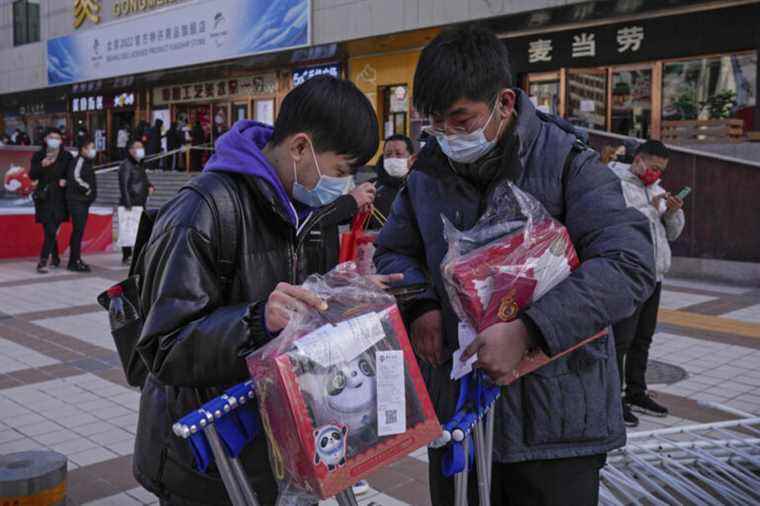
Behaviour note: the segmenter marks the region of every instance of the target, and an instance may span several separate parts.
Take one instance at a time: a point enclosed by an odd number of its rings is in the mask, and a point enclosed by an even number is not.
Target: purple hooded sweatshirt
[[[271,138],[273,134],[273,128],[268,125],[250,120],[238,120],[231,129],[220,137],[215,144],[215,153],[211,156],[203,171],[212,171],[238,173],[261,178],[270,184],[284,211],[294,226],[297,224],[297,216],[290,199],[274,168],[261,151]]]

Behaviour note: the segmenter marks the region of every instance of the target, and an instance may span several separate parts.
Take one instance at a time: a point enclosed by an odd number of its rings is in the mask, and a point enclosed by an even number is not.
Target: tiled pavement
[[[95,295],[125,274],[117,255],[109,254],[88,257],[94,268],[92,273],[78,276],[60,269],[44,277],[34,274],[32,261],[0,261],[0,454],[39,448],[55,449],[69,457],[68,493],[70,505],[135,505],[156,504],[156,498],[139,487],[132,476],[132,455],[139,394],[125,384],[108,330],[107,315],[94,302]],[[760,416],[760,290],[681,279],[665,281],[660,322],[652,350],[652,359],[683,367],[688,373],[687,378],[672,385],[651,385],[661,400],[671,408],[671,416],[661,419],[644,417],[638,430],[729,419],[735,416],[715,408],[716,403]],[[369,478],[373,490],[360,498],[360,504],[377,506],[428,505],[426,456],[423,449]],[[80,409],[71,408],[74,401]]]

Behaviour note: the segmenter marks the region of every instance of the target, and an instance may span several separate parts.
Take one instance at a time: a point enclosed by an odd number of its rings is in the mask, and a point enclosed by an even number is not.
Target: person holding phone
[[[37,185],[33,195],[35,210],[35,221],[43,226],[44,239],[37,268],[37,272],[41,274],[47,273],[48,260],[51,259],[51,265],[57,268],[60,264],[60,259],[57,242],[57,234],[61,224],[68,219],[68,215],[65,196],[66,173],[73,156],[62,147],[62,136],[61,131],[55,128],[49,128],[45,135],[45,145],[37,152],[32,157],[29,176]]]
[[[661,417],[667,416],[669,410],[657,402],[647,393],[646,374],[649,351],[656,328],[662,280],[670,268],[671,256],[670,241],[675,241],[681,234],[685,224],[685,215],[683,209],[683,200],[691,190],[687,186],[677,194],[668,193],[659,183],[668,166],[669,152],[665,145],[658,141],[649,140],[636,149],[632,165],[612,161],[610,167],[620,179],[626,204],[637,209],[649,219],[656,266],[656,286],[649,298],[629,317],[613,326],[621,385],[625,391],[623,402],[624,419],[628,427],[636,427],[639,422],[633,411]]]

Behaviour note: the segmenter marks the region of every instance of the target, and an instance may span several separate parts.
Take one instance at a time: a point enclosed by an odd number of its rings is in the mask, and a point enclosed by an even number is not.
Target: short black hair
[[[134,144],[140,142],[138,143],[144,144],[143,141],[139,138],[132,138],[134,139],[130,139],[127,144],[127,150],[131,150],[134,146]]]
[[[422,115],[442,114],[457,101],[464,98],[474,101],[487,102],[495,99],[499,90],[513,87],[513,80],[510,68],[507,48],[504,42],[498,39],[494,33],[484,28],[473,26],[446,29],[437,36],[423,49],[415,71],[413,90],[414,106]]]
[[[62,133],[61,130],[55,127],[47,127],[45,130],[44,134],[45,138],[46,136],[52,133],[57,134],[62,137]]]
[[[278,145],[291,135],[303,132],[310,134],[316,152],[321,153],[329,151],[350,157],[353,167],[362,166],[376,154],[379,143],[378,125],[375,112],[367,97],[352,82],[325,75],[312,78],[290,91],[283,100],[279,113],[275,122],[272,143]]]
[[[639,146],[635,153],[635,156],[640,155],[645,155],[654,156],[666,159],[670,159],[670,154],[668,149],[662,142],[655,140],[648,140]]]
[[[386,138],[384,142],[386,143],[392,141],[401,141],[405,142],[408,153],[411,155],[415,154],[414,144],[412,140],[408,137],[402,134],[395,134]]]
[[[84,135],[77,138],[75,144],[76,148],[80,150],[92,142],[93,142],[93,139],[88,135]]]

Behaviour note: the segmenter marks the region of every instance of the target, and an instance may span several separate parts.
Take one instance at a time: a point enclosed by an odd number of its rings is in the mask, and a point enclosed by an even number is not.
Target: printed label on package
[[[376,351],[377,406],[378,436],[386,436],[404,433],[406,429],[406,402],[405,387],[404,358],[402,350]]]
[[[341,322],[337,325],[327,324],[299,339],[294,343],[300,352],[316,363],[324,367],[328,367],[338,364],[348,362],[352,360],[384,338],[385,334],[379,314],[374,312]]]
[[[476,330],[466,322],[460,322],[458,334],[459,348],[453,352],[453,364],[450,378],[453,380],[457,380],[471,372],[474,364],[477,360],[477,353],[465,362],[461,362],[460,357],[465,349],[477,336]]]

